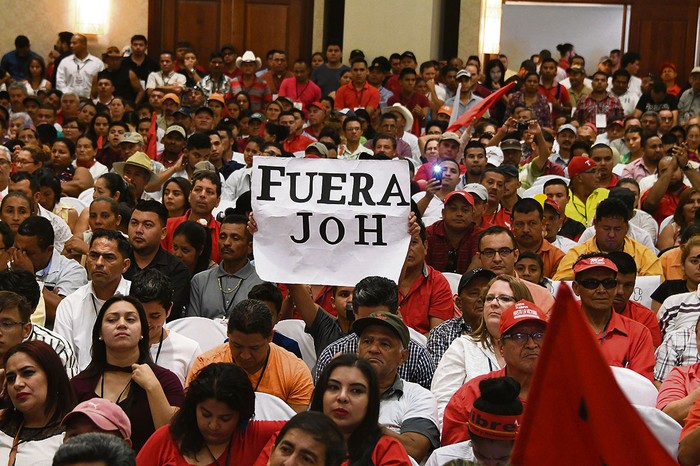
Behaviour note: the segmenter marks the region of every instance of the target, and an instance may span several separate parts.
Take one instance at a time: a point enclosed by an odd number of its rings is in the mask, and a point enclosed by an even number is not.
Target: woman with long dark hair
[[[247,466],[253,464],[274,433],[284,426],[285,421],[252,421],[255,405],[255,393],[246,373],[239,367],[229,363],[215,363],[204,367],[191,382],[181,408],[173,418],[170,424],[159,429],[146,443],[136,459],[139,466],[158,466],[166,464],[176,466],[199,465],[226,465]]]
[[[383,434],[381,427],[378,423],[380,398],[378,379],[374,370],[368,362],[354,354],[344,354],[333,359],[324,369],[318,381],[311,401],[310,410],[322,412],[331,418],[340,429],[346,440],[350,466],[371,465],[378,466],[387,465],[412,465],[411,461],[403,446],[397,439]]]
[[[19,466],[33,464],[50,464],[52,457],[63,441],[64,431],[60,424],[62,419],[76,405],[76,399],[61,360],[51,346],[39,340],[28,340],[14,347],[7,352],[4,358],[6,389],[3,395],[6,408],[0,414],[0,464],[11,466]]]
[[[498,90],[505,85],[505,75],[506,69],[502,62],[498,59],[494,59],[487,62],[485,69],[485,77],[484,86],[493,92]],[[490,116],[497,122],[500,127],[504,121],[504,117],[508,100],[508,96],[504,95],[498,102],[489,109]]]
[[[134,449],[138,451],[157,428],[166,425],[183,399],[183,388],[177,376],[168,370],[154,364],[150,356],[148,324],[144,308],[137,299],[127,296],[114,296],[106,301],[99,311],[93,330],[92,339],[92,360],[86,369],[70,381],[80,402],[97,397],[109,400],[119,405],[132,421],[132,440]]]
[[[208,269],[210,265],[212,249],[211,236],[207,228],[195,221],[186,221],[177,226],[174,232],[173,237],[172,254],[181,260],[187,266],[191,276]]]

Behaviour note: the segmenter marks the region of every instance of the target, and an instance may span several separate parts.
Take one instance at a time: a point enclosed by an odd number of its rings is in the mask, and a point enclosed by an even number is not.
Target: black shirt
[[[170,280],[173,291],[173,304],[172,311],[167,320],[170,321],[184,316],[184,310],[189,302],[190,286],[190,274],[183,262],[159,246],[159,251],[149,265],[143,269],[139,268],[132,253],[131,258],[131,265],[124,275],[124,279],[133,280],[136,275],[146,268],[154,268],[160,271],[167,276]]]
[[[568,238],[576,242],[581,235],[582,235],[586,228],[584,225],[579,222],[573,220],[567,217],[558,234]]]
[[[687,293],[691,291],[687,289],[686,280],[667,280],[660,284],[657,288],[651,295],[651,299],[662,304],[669,297],[678,294]]]
[[[342,330],[336,319],[332,317],[320,308],[318,308],[315,320],[310,327],[305,327],[305,332],[311,335],[313,339],[317,357],[323,352],[327,346],[341,338],[345,337],[346,335]]]
[[[151,56],[146,55],[144,60],[141,65],[137,65],[132,59],[132,57],[127,57],[123,59],[122,66],[125,66],[129,69],[133,70],[137,76],[139,80],[144,82],[144,87],[147,80],[148,76],[151,72],[156,72],[160,71],[160,67],[157,61],[150,57]]]

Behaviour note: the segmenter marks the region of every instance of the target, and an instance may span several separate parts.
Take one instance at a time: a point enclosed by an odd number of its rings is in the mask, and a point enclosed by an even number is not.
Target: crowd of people
[[[640,415],[671,456],[684,465],[700,464],[700,360],[697,347],[700,324],[700,97],[700,66],[679,77],[676,63],[643,63],[654,72],[640,76],[641,54],[616,50],[588,65],[571,43],[540,51],[511,70],[506,54],[482,64],[478,56],[419,62],[411,51],[368,59],[361,50],[352,50],[345,65],[341,45],[332,43],[311,58],[290,62],[285,50],[270,50],[264,58],[227,44],[205,56],[187,41],[151,57],[146,36],[134,34],[127,48],[109,47],[100,59],[90,53],[85,35],[60,32],[53,52],[44,60],[22,35],[0,62],[0,355],[4,380],[0,416],[0,460],[12,465],[35,464],[175,465],[315,465],[508,464],[522,421],[558,288],[570,284],[602,356]],[[366,276],[353,287],[321,283],[268,283],[256,274],[254,236],[259,231],[251,207],[251,182],[255,157],[288,157],[351,160],[398,160],[411,172],[411,216],[405,220],[410,241],[398,282],[376,275],[368,262]],[[187,328],[213,324],[199,340]]]

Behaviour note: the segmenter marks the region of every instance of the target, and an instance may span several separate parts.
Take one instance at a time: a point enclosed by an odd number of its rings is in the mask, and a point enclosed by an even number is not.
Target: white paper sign
[[[264,280],[278,283],[353,286],[363,278],[373,275],[383,276],[398,282],[409,244],[408,223],[410,208],[410,187],[409,170],[406,161],[310,159],[255,157],[253,161],[251,196],[253,210],[258,229],[254,239],[254,253],[257,274]]]

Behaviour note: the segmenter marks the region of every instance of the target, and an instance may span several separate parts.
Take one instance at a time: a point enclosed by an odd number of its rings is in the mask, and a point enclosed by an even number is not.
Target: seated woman
[[[3,197],[0,206],[0,219],[9,226],[13,234],[16,234],[21,223],[28,218],[36,213],[33,202],[22,192],[15,191],[10,193]]]
[[[163,187],[162,201],[168,210],[169,218],[179,217],[183,216],[190,207],[189,202],[189,196],[191,189],[191,184],[188,179],[181,177],[174,177],[166,181]]]
[[[682,192],[679,197],[678,203],[674,212],[672,221],[659,233],[659,237],[657,243],[657,248],[661,251],[680,245],[680,239],[681,231],[695,221],[695,213],[700,206],[700,192],[693,187]]]
[[[7,408],[0,413],[0,463],[10,465],[50,464],[52,457],[63,441],[64,431],[61,425],[62,418],[73,409],[76,402],[74,393],[60,359],[51,346],[39,340],[29,340],[14,347],[7,352],[4,359],[6,389],[3,397]]]
[[[36,146],[29,145],[22,148],[19,152],[15,160],[16,170],[19,171],[25,171],[31,174],[43,167],[47,159],[46,155],[42,149]]]
[[[71,383],[80,402],[97,397],[112,401],[119,405],[129,417],[132,422],[132,440],[135,451],[139,450],[156,429],[167,424],[176,408],[182,403],[184,396],[182,386],[177,376],[168,370],[153,364],[149,350],[149,330],[146,316],[143,306],[134,298],[126,296],[114,296],[106,301],[100,310],[93,330],[92,349],[92,361],[85,370],[72,379]]]
[[[115,200],[109,197],[102,196],[94,199],[88,209],[84,209],[89,213],[88,222],[90,228],[79,235],[75,235],[66,241],[64,248],[63,255],[84,264],[84,255],[88,254],[89,245],[93,232],[99,229],[118,231],[121,220],[121,216],[119,212],[119,206]]]
[[[505,363],[500,351],[500,340],[499,323],[502,312],[514,303],[523,299],[531,302],[533,298],[529,290],[521,280],[508,275],[498,275],[489,282],[485,289],[483,314],[481,326],[469,335],[463,335],[454,340],[443,356],[439,363],[432,380],[431,389],[437,400],[438,406],[438,419],[441,427],[446,405],[454,394],[463,384],[476,377],[504,367]]]
[[[102,196],[110,197],[119,203],[123,203],[132,208],[136,205],[132,194],[129,190],[127,184],[122,177],[114,173],[107,173],[100,176],[95,182],[92,197],[93,200]],[[90,228],[88,219],[89,215],[89,209],[84,209],[81,213],[78,220],[76,228],[76,235],[80,236],[84,232]]]
[[[54,141],[51,150],[51,167],[61,182],[62,189],[67,196],[78,197],[85,190],[93,186],[94,182],[93,178],[89,170],[83,167],[73,165],[76,155],[76,146],[74,142],[66,138],[59,138]]]
[[[200,465],[230,465],[245,466],[252,465],[273,435],[283,427],[285,421],[264,421],[252,420],[255,406],[255,392],[245,372],[237,366],[227,363],[215,363],[204,367],[190,383],[182,407],[169,424],[158,429],[145,444],[138,455],[137,462],[139,466],[158,466],[166,464],[175,466]]]
[[[60,202],[63,193],[60,181],[56,177],[51,169],[47,168],[43,168],[36,171],[34,175],[39,184],[39,204],[47,210],[59,216],[64,220],[74,234],[78,218],[78,212],[71,206]]]
[[[383,434],[378,422],[380,401],[378,380],[375,371],[369,363],[354,354],[344,354],[333,359],[324,369],[315,388],[310,407],[310,411],[320,411],[330,417],[340,429],[346,440],[350,464],[372,464],[376,466],[389,465],[411,465],[412,463],[404,447],[398,440]]]
[[[73,167],[82,167],[88,169],[91,175],[95,181],[102,175],[108,172],[107,167],[95,159],[98,147],[97,144],[97,140],[86,135],[82,135],[77,139],[76,146],[76,157],[73,163]]]
[[[172,254],[181,260],[187,267],[192,277],[198,273],[208,269],[212,265],[211,258],[212,247],[211,242],[211,236],[208,230],[196,221],[185,221],[176,228],[173,235],[173,245]]]

